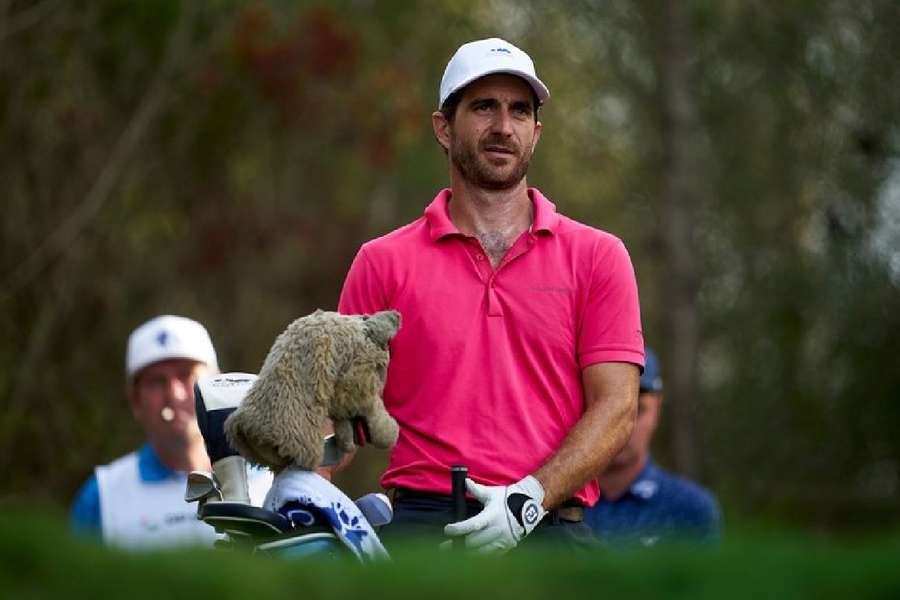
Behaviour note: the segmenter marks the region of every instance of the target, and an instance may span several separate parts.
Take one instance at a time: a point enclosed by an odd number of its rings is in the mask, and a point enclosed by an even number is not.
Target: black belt
[[[555,524],[562,520],[568,522],[582,522],[584,519],[584,508],[580,501],[574,498],[570,498],[565,501],[558,507],[547,512],[547,517]],[[452,505],[452,497],[447,494],[415,490],[407,488],[393,488],[388,492],[392,502],[401,501],[407,499],[426,499],[442,501]],[[477,502],[477,500],[467,499],[467,503]]]

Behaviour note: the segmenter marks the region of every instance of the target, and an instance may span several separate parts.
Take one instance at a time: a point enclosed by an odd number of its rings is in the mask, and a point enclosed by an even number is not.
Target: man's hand
[[[465,536],[465,547],[476,549],[480,552],[504,552],[514,547],[537,526],[546,513],[542,505],[544,497],[544,488],[537,479],[530,475],[510,486],[483,486],[467,478],[466,483],[467,490],[484,505],[483,510],[475,516],[463,521],[449,524],[443,529],[446,536]]]

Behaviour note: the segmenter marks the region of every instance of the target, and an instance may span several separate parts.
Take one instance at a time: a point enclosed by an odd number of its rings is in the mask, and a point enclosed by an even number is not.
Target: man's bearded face
[[[523,152],[521,146],[512,139],[498,134],[490,134],[480,140],[454,135],[450,147],[450,158],[464,179],[480,188],[491,190],[502,190],[512,188],[521,181],[527,173],[530,162],[531,151]],[[491,158],[497,153],[506,153],[505,157]]]

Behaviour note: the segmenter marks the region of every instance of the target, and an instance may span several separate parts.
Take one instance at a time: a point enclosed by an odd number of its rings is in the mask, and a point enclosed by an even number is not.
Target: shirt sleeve
[[[707,494],[699,510],[697,526],[697,533],[700,538],[706,541],[716,542],[720,540],[721,530],[721,510],[715,497],[711,494]]]
[[[345,314],[372,314],[388,308],[388,300],[384,291],[383,282],[366,250],[364,245],[357,254],[347,274],[338,304],[338,312]]]
[[[640,311],[636,278],[630,258],[623,243],[617,239],[596,260],[589,290],[581,320],[577,346],[580,367],[583,369],[593,364],[604,362],[630,362],[644,368],[644,353],[640,317]]]
[[[100,538],[102,530],[99,491],[98,483],[95,475],[92,475],[83,485],[76,496],[70,510],[70,529],[77,534]]]

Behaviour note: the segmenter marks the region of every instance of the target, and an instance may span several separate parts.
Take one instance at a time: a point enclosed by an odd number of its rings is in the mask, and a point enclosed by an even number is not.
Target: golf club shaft
[[[453,465],[451,468],[451,494],[453,499],[454,511],[454,521],[461,521],[466,518],[465,481],[468,471],[467,467],[462,465]],[[462,540],[458,538],[454,540],[454,547],[461,547]]]

